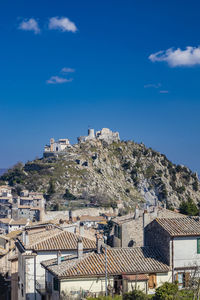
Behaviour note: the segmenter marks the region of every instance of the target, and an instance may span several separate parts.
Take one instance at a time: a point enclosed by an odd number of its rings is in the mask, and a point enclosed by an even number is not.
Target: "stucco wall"
[[[200,266],[200,254],[197,253],[197,238],[200,238],[200,236],[198,237],[184,237],[174,238],[174,268],[178,267],[195,266],[197,265]]]
[[[71,293],[77,294],[74,292],[78,292],[84,291],[97,294],[103,292],[105,292],[105,278],[103,277],[99,278],[86,278],[77,280],[73,280],[61,281],[61,285],[60,290],[65,292],[68,293],[73,292]],[[113,280],[111,277],[108,281],[108,285],[109,283],[113,288]]]

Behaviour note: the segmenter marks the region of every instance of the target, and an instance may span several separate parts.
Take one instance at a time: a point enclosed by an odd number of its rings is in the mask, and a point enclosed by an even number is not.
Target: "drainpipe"
[[[174,282],[174,237],[172,237],[172,282]]]
[[[34,256],[34,296],[35,300],[36,300],[36,256]]]

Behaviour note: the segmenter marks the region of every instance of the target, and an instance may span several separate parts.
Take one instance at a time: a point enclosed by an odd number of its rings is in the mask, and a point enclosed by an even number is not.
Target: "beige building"
[[[27,230],[23,232],[21,237],[17,239],[16,245],[18,250],[18,274],[19,278],[18,285],[18,299],[23,300],[27,299],[32,300],[39,300],[44,299],[45,291],[45,270],[41,267],[40,263],[45,260],[50,259],[55,259],[60,252],[64,256],[72,255],[77,252],[77,248],[78,236],[59,227],[53,225],[49,225],[45,227],[43,225],[41,226],[34,226],[32,231],[31,227],[27,228]],[[83,248],[85,252],[93,251],[96,247],[96,242],[87,238],[83,238]]]
[[[95,297],[101,295],[105,295],[106,287],[108,294],[112,295],[130,291],[136,286],[148,293],[155,291],[155,288],[167,281],[171,282],[171,274],[169,266],[164,262],[161,255],[155,250],[149,247],[145,248],[136,247],[136,248],[107,249],[99,247],[97,242],[97,251],[95,252],[84,254],[80,245],[78,245],[77,254],[59,259],[55,259],[42,262],[42,266],[46,269],[46,282],[45,286],[46,290],[46,299],[51,300],[58,300],[61,295],[66,295],[71,299],[91,297]]]

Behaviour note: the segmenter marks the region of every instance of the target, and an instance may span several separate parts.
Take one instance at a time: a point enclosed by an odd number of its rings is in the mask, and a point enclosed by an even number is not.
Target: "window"
[[[175,279],[178,283],[178,285],[180,289],[182,288],[189,287],[190,275],[190,273],[188,272],[182,272],[180,273],[176,273],[175,275]]]
[[[197,241],[197,253],[200,254],[200,238],[198,238]]]
[[[148,283],[149,289],[153,289],[156,288],[157,284],[157,281],[156,274],[150,274],[149,277]]]
[[[54,277],[53,279],[53,283],[54,289],[55,291],[59,291],[59,280],[58,279]]]

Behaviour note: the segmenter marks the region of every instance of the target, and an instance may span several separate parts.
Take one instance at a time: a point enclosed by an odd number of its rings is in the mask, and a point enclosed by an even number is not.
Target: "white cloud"
[[[188,46],[185,50],[181,50],[180,48],[175,49],[171,48],[166,50],[167,51],[160,51],[156,53],[150,55],[149,58],[152,62],[163,62],[163,61],[167,62],[170,67],[185,66],[190,66],[199,65],[200,63],[200,46],[196,47],[192,47]]]
[[[155,88],[156,89],[160,87],[162,85],[159,83],[157,84],[148,84],[144,85],[144,88]]]
[[[67,31],[76,32],[77,30],[77,28],[75,24],[67,18],[65,17],[53,17],[49,19],[49,24],[48,26],[50,30],[55,29],[56,29],[60,30],[64,32]]]
[[[27,19],[21,22],[19,26],[19,29],[27,31],[32,31],[36,34],[40,33],[40,29],[38,23],[34,18],[29,18],[31,19]]]
[[[167,90],[160,90],[159,93],[164,94],[168,94],[170,92]]]
[[[75,69],[69,68],[63,67],[65,68],[62,68],[61,72],[66,73],[70,73],[75,72]]]
[[[50,79],[49,79],[45,82],[48,84],[60,84],[70,82],[73,80],[72,78],[68,79],[62,77],[56,76],[51,76]]]

